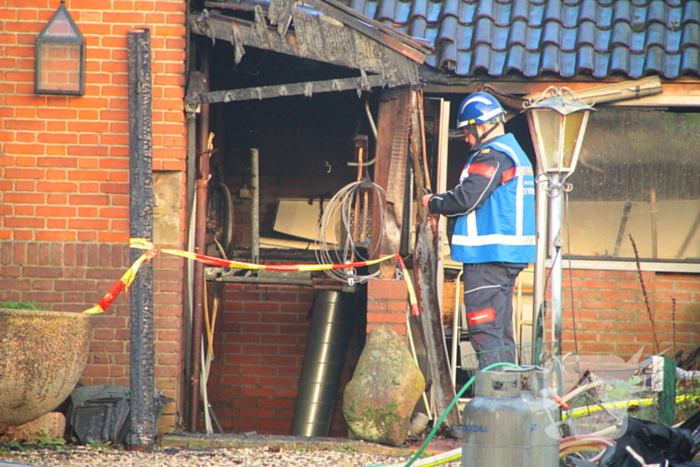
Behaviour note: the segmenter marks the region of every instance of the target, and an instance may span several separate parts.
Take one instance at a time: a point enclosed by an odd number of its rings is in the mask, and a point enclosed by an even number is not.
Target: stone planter
[[[0,309],[0,425],[18,425],[31,421],[57,408],[69,395],[74,388],[86,365],[91,335],[91,314],[27,310]]]

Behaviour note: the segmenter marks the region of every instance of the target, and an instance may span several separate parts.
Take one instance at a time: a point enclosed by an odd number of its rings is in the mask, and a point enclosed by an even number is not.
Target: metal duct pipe
[[[346,351],[352,333],[353,313],[356,295],[332,290],[320,290],[315,297],[305,352],[298,395],[296,400],[291,435],[308,437],[328,436]]]

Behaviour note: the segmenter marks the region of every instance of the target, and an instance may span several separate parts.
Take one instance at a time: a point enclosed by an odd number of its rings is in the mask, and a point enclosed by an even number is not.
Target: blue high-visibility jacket
[[[491,141],[487,141],[469,160],[465,166],[460,183],[469,175],[470,166],[475,157],[489,148],[507,155],[514,162],[514,167],[505,172],[500,180],[494,180],[498,185],[488,198],[478,205],[459,215],[457,219],[451,241],[451,258],[455,261],[463,263],[503,262],[510,263],[535,263],[536,228],[535,223],[535,184],[532,165],[512,134],[506,134]]]

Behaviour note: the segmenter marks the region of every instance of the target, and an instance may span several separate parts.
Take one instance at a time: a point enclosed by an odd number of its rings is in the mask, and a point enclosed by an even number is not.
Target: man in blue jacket
[[[425,195],[421,201],[431,214],[440,214],[457,219],[451,239],[451,259],[463,263],[464,299],[470,341],[478,356],[480,369],[497,362],[515,362],[515,356],[512,317],[513,313],[513,286],[520,271],[535,261],[535,184],[532,165],[512,134],[505,134],[504,121],[505,111],[494,97],[486,93],[474,93],[467,97],[459,107],[457,127],[464,129],[465,141],[472,146],[458,184],[454,189],[441,194]]]

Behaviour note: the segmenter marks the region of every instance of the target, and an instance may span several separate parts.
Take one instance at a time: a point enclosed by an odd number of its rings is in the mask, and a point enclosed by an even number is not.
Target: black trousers
[[[515,345],[512,320],[513,316],[513,288],[517,277],[523,268],[521,265],[504,263],[463,264],[464,297],[465,309],[470,342],[477,353],[479,368],[483,368],[494,363],[504,362],[515,363]]]

